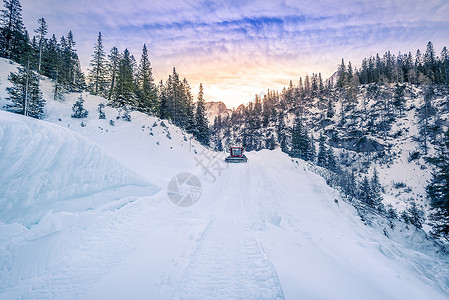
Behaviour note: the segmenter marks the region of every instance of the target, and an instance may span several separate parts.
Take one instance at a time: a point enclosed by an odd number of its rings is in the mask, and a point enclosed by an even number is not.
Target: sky
[[[139,62],[143,45],[147,44],[155,81],[166,80],[174,67],[182,78],[186,77],[196,97],[199,83],[203,83],[206,101],[222,101],[230,108],[254,100],[255,94],[263,94],[269,89],[282,89],[291,79],[295,85],[301,76],[314,73],[322,73],[323,79],[331,76],[336,70],[342,58],[356,66],[360,66],[361,60],[377,53],[382,54],[389,50],[393,53],[415,53],[417,49],[425,50],[428,41],[432,41],[438,55],[443,46],[449,46],[449,1],[445,0],[365,0],[322,1],[274,0],[231,0],[225,1],[195,0],[21,0],[24,23],[30,33],[37,27],[37,20],[43,17],[47,22],[50,34],[65,35],[70,29],[73,33],[83,69],[88,69],[94,45],[101,31],[106,53],[115,45],[121,52],[127,47]]]

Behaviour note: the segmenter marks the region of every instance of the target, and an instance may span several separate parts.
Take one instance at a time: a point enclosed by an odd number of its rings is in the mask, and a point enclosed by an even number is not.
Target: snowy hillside
[[[128,195],[151,195],[158,191],[156,187],[126,168],[116,160],[108,156],[105,151],[74,132],[52,124],[6,112],[0,110],[0,147],[1,151],[0,162],[0,220],[9,223],[17,221],[27,226],[37,223],[48,211],[69,210],[84,210],[98,206],[114,199],[118,200]]]
[[[106,119],[98,119],[98,103],[106,103],[106,99],[82,93],[89,116],[84,119],[71,118],[71,108],[80,93],[66,94],[64,101],[54,101],[51,96],[52,82],[42,77],[41,85],[48,106],[44,122],[0,111],[0,170],[1,206],[0,233],[0,299],[449,299],[449,259],[424,233],[395,220],[392,225],[384,218],[373,216],[363,222],[354,207],[339,198],[339,193],[333,189],[302,160],[292,159],[278,149],[247,153],[249,161],[245,164],[224,164],[222,155],[208,150],[191,140],[189,135],[166,121],[135,112],[131,112],[131,123],[122,119],[119,110],[105,107]],[[173,204],[168,195],[168,184],[178,173],[192,173],[201,181],[201,195],[197,203],[189,207],[180,207]],[[5,104],[7,75],[13,66],[0,61],[0,102]],[[179,184],[180,191],[189,190],[189,185]]]
[[[279,147],[282,136],[286,137],[286,152],[291,146],[290,130],[293,126],[295,116],[300,115],[308,133],[313,136],[315,148],[318,152],[320,134],[324,137],[326,147],[332,147],[337,162],[341,170],[349,172],[355,171],[361,179],[365,176],[372,176],[375,169],[378,173],[380,181],[384,189],[384,206],[391,204],[401,214],[413,201],[426,212],[429,207],[426,197],[425,188],[431,176],[432,167],[425,159],[435,154],[435,145],[441,141],[442,134],[449,125],[448,88],[442,85],[413,85],[408,83],[403,85],[403,106],[399,110],[393,103],[397,87],[393,84],[371,84],[359,85],[352,102],[346,100],[346,91],[338,88],[332,88],[319,97],[311,95],[299,97],[297,87],[293,86],[279,94],[273,94],[263,100],[263,111],[254,114],[254,102],[245,107],[239,107],[240,113],[231,118],[222,118],[220,124],[214,128],[213,147],[218,148],[216,143],[222,143],[224,148],[233,144],[239,144],[250,150]],[[422,119],[426,96],[430,99],[432,114],[427,121]],[[208,113],[211,118],[218,115],[212,108]],[[426,138],[423,133],[423,124],[427,124]],[[425,140],[427,149],[423,149]]]

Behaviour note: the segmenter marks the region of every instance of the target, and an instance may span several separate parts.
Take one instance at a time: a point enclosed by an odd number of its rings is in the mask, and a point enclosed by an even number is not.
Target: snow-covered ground
[[[219,154],[209,152],[195,142],[187,134],[166,122],[134,112],[130,123],[117,118],[117,109],[105,108],[107,119],[99,121],[96,109],[102,98],[83,93],[90,116],[82,120],[70,118],[71,108],[79,94],[68,94],[63,103],[51,100],[51,82],[43,79],[42,86],[48,105],[46,121],[39,121],[0,111],[0,299],[342,299],[449,299],[449,260],[421,234],[397,224],[395,230],[387,228],[389,239],[378,227],[383,225],[381,219],[371,227],[364,224],[353,207],[340,199],[337,192],[331,188],[302,161],[293,160],[279,150],[248,153],[248,164],[224,164]],[[167,194],[167,185],[174,175],[186,172],[196,175],[202,183],[202,194],[197,203],[189,207],[178,207],[171,202]],[[5,98],[6,68],[0,72],[0,97]]]

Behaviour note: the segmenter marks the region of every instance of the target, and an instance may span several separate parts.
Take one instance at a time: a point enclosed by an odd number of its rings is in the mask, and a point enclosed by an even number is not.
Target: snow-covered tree
[[[427,195],[431,202],[432,212],[431,217],[433,229],[433,234],[438,237],[445,237],[449,242],[449,130],[447,130],[444,136],[444,140],[438,148],[437,155],[429,160],[435,167],[435,170],[432,175],[432,178],[428,186],[426,187]]]
[[[105,106],[103,103],[99,103],[98,107],[97,111],[98,109],[99,115],[99,119],[106,119],[106,116],[103,110]]]
[[[73,114],[70,116],[73,118],[84,118],[88,116],[88,112],[84,107],[84,100],[81,94],[78,99],[74,104],[72,108]]]
[[[145,43],[142,50],[142,55],[138,69],[137,80],[137,93],[138,109],[143,112],[154,114],[156,114],[158,110],[157,95],[157,90],[155,85],[150,61],[148,55],[148,51]]]
[[[127,104],[135,108],[135,95],[136,87],[134,79],[133,60],[128,49],[125,49],[120,59],[118,67],[115,88],[114,96],[112,100],[114,106],[118,107],[122,107]]]
[[[22,8],[19,0],[3,0],[4,3],[4,7],[0,15],[0,56],[8,58],[23,63],[27,62],[23,54],[27,52],[29,48],[29,38],[24,27],[22,16]]]
[[[96,43],[94,47],[94,52],[91,59],[90,63],[90,67],[88,75],[89,84],[88,87],[91,93],[95,95],[99,95],[104,96],[106,93],[107,88],[106,83],[107,83],[106,78],[106,56],[103,45],[101,32],[100,31]]]
[[[196,104],[196,108],[195,121],[196,121],[195,128],[195,135],[198,141],[204,145],[209,146],[210,142],[210,135],[207,117],[206,116],[206,110],[205,105],[203,88],[202,83],[200,83],[199,90],[198,99]]]
[[[35,33],[37,33],[39,42],[38,41],[39,53],[38,68],[38,72],[41,73],[42,57],[43,49],[45,41],[45,37],[47,33],[48,28],[46,22],[44,18],[40,18],[38,21],[39,28],[35,29]]]
[[[8,79],[13,85],[12,87],[8,87],[7,91],[9,95],[7,99],[11,101],[11,103],[6,105],[6,110],[16,113],[35,118],[40,119],[44,116],[46,102],[43,98],[39,85],[39,78],[37,74],[29,68],[19,67],[17,73],[10,73]]]

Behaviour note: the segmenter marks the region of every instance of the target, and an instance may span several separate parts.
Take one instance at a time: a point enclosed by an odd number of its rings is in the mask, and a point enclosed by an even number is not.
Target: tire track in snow
[[[283,292],[276,271],[264,252],[261,244],[253,237],[251,225],[252,218],[259,216],[252,214],[257,207],[256,201],[253,197],[252,177],[251,166],[247,165],[232,165],[225,179],[223,194],[216,200],[219,205],[224,205],[225,209],[210,224],[204,231],[191,260],[177,288],[172,296],[173,299],[284,299]]]

